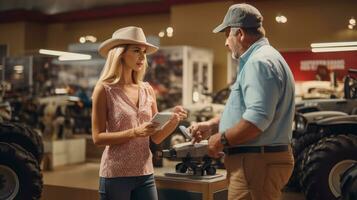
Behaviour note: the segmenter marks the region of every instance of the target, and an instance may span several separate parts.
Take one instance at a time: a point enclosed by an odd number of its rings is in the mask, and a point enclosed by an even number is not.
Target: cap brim
[[[159,48],[156,46],[146,42],[140,42],[131,40],[127,40],[115,39],[111,38],[105,41],[99,46],[98,51],[100,55],[106,58],[110,50],[115,47],[122,45],[126,45],[130,44],[137,45],[143,45],[147,47],[146,52],[147,56],[149,54],[155,53]]]
[[[222,23],[223,24],[221,24],[214,29],[213,32],[213,33],[217,33],[222,32],[228,27],[227,25]]]

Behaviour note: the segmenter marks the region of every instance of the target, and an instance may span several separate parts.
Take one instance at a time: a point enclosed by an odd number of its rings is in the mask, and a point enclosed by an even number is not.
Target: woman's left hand
[[[179,121],[183,120],[187,118],[187,111],[181,106],[175,106],[173,110],[173,113],[177,115],[173,117],[176,117],[178,121]]]

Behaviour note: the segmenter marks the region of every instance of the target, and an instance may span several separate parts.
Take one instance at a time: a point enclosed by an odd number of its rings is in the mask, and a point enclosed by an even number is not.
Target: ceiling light
[[[60,51],[50,50],[44,49],[40,49],[39,52],[41,54],[49,55],[58,56],[62,55],[66,52]]]
[[[91,59],[91,55],[86,55],[84,54],[79,56],[77,55],[63,55],[59,56],[58,60],[59,59],[61,61],[68,61],[83,60],[89,60]]]
[[[282,15],[277,15],[279,16],[276,16],[275,20],[279,23],[286,23],[287,22],[287,18],[286,17]]]
[[[173,33],[173,28],[172,27],[168,27],[166,30],[167,33],[170,34],[168,33]]]
[[[336,47],[320,48],[312,48],[312,52],[331,52],[346,51],[357,51],[357,46],[349,46],[347,47]]]
[[[62,51],[50,50],[44,49],[40,49],[39,52],[41,54],[56,56],[59,56],[59,60],[61,61],[74,60],[89,60],[91,59],[91,55],[85,54],[75,53]]]
[[[88,36],[85,36],[86,41],[91,41],[89,42],[95,43],[97,40],[97,38],[91,35],[86,35]]]
[[[97,41],[97,38],[91,35],[85,35],[87,36],[83,36],[79,38],[79,42],[82,43],[84,43],[88,41],[94,43]]]
[[[356,25],[356,21],[353,17],[349,20],[349,24],[355,26]]]
[[[348,27],[348,29],[352,29],[351,30],[355,27],[353,25],[349,24]]]
[[[86,41],[85,37],[80,37],[79,42],[81,43],[85,43]]]
[[[313,48],[328,47],[336,47],[351,46],[357,46],[357,42],[331,42],[329,43],[312,43],[310,46]]]
[[[158,35],[160,36],[158,37],[162,37],[161,38],[165,36],[165,32],[164,31],[160,31]]]

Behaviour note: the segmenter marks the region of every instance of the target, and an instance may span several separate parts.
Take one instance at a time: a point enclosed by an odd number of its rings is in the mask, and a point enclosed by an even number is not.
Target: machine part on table
[[[181,125],[180,124],[179,128],[181,132],[186,138],[186,139],[191,140],[192,140],[192,136],[190,132],[189,134],[189,132],[185,126]]]
[[[199,143],[193,144],[191,142],[187,142],[175,145],[172,149],[167,150],[163,150],[162,156],[168,158],[173,158],[178,160],[182,160],[182,162],[177,164],[175,168],[176,173],[186,173],[190,174],[194,176],[215,175],[216,173],[216,168],[212,164],[212,159],[208,155],[208,140],[204,140]]]
[[[20,146],[16,144],[12,143],[8,143],[0,142],[0,199],[8,200],[17,199],[28,199],[35,200],[40,199],[42,191],[43,184],[41,171],[39,166],[36,160],[33,156]]]
[[[353,200],[357,199],[357,161],[347,169],[341,176],[341,200]]]
[[[350,135],[334,135],[321,139],[316,145],[311,148],[305,157],[305,159],[302,170],[302,178],[301,182],[305,195],[308,200],[313,200],[337,199],[341,196],[340,185],[340,175],[352,164],[356,162],[357,158],[357,136],[349,134]]]
[[[23,125],[18,123],[2,122],[4,123],[0,123],[0,142],[13,143],[15,143],[19,145],[34,156],[39,164],[41,162],[43,155],[44,149],[42,139],[40,135],[35,131],[25,125]]]

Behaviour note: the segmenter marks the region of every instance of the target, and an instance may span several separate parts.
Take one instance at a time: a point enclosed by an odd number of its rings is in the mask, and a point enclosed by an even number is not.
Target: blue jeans
[[[126,177],[106,178],[100,177],[99,192],[100,196],[100,200],[144,200],[142,199],[149,200],[158,200],[157,191],[153,174],[149,175],[130,177]]]

